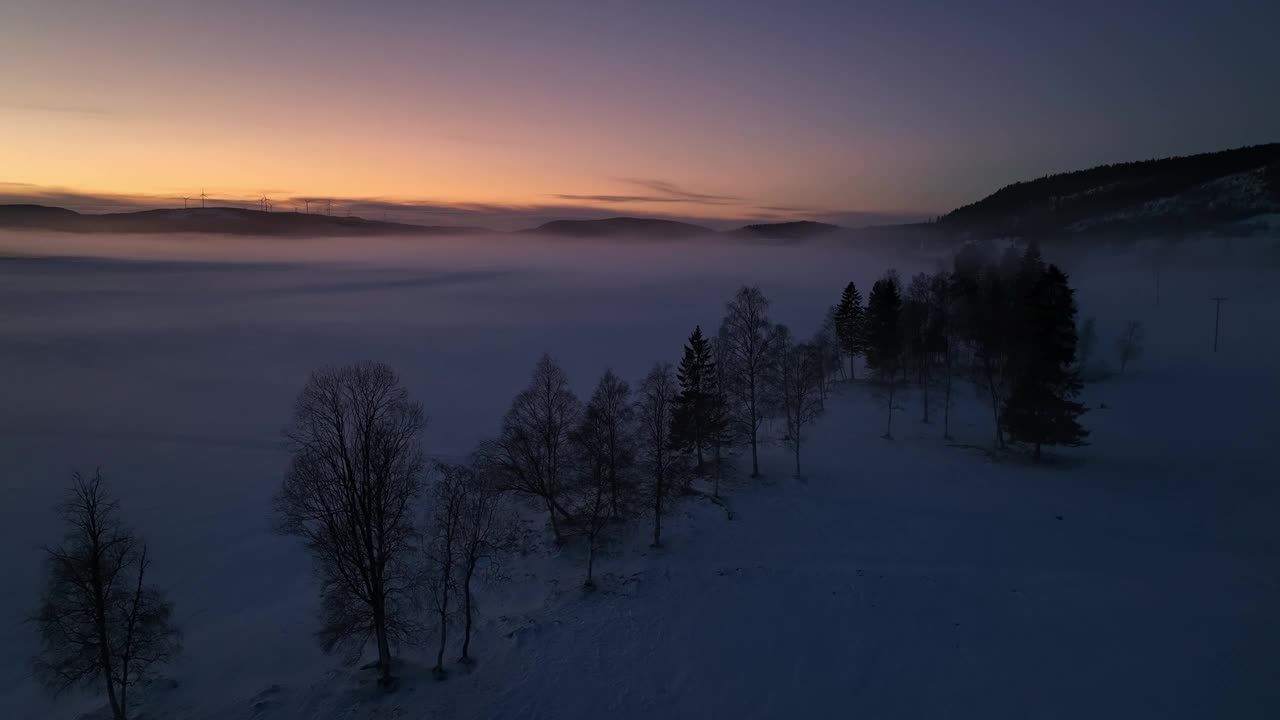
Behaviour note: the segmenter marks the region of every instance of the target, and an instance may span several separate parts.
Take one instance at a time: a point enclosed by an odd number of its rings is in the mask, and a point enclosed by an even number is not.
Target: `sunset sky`
[[[500,214],[505,207],[563,215],[632,214],[712,219],[809,218],[856,222],[863,214],[933,215],[978,198],[1009,182],[1107,162],[1214,150],[1280,139],[1280,2],[1105,2],[1041,3],[779,2],[333,2],[0,0],[0,196],[123,196],[158,205],[205,190],[220,197],[371,199]]]

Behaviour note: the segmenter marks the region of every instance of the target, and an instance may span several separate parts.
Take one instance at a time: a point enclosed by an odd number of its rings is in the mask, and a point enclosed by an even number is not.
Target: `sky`
[[[493,226],[541,217],[644,215],[716,221],[814,219],[852,224],[940,214],[1018,180],[1105,163],[1208,151],[1280,140],[1279,2],[911,2],[593,1],[332,2],[0,0],[0,200],[55,198],[93,212],[125,205],[174,206],[201,192],[232,202],[267,196],[288,208],[303,198],[334,198],[342,207],[415,207],[431,219],[483,218]]]

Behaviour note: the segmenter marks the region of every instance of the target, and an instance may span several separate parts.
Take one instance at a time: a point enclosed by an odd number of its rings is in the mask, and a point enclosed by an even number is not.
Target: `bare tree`
[[[721,366],[722,380],[727,394],[732,400],[731,411],[744,436],[749,436],[752,455],[752,477],[759,476],[758,449],[758,435],[766,414],[767,378],[776,350],[776,334],[768,316],[769,302],[758,287],[743,286],[726,306],[726,313],[719,331],[719,337],[725,364]]]
[[[636,398],[636,411],[639,427],[639,453],[640,465],[648,473],[648,492],[653,503],[654,521],[654,548],[661,545],[662,516],[664,511],[664,501],[671,492],[676,468],[676,457],[671,440],[671,423],[678,387],[671,364],[659,363],[652,368],[641,384]]]
[[[432,671],[442,675],[448,627],[456,610],[450,605],[458,586],[459,557],[463,542],[464,520],[470,487],[467,476],[471,470],[465,466],[442,463],[437,466],[437,480],[432,489],[431,507],[427,528],[428,535],[424,544],[425,562],[423,582],[430,611],[437,617],[439,642],[436,664]]]
[[[820,350],[809,344],[791,344],[789,333],[784,326],[782,334],[782,348],[778,355],[777,379],[781,405],[785,420],[784,442],[794,453],[796,478],[801,477],[800,456],[805,431],[822,413],[821,389],[822,373]]]
[[[287,474],[274,500],[278,530],[302,538],[312,554],[321,585],[321,628],[316,635],[326,652],[344,646],[356,654],[371,635],[377,645],[379,680],[385,687],[391,684],[391,642],[409,639],[413,631],[410,611],[415,537],[412,507],[422,488],[423,465],[418,439],[427,422],[420,404],[412,400],[394,372],[386,364],[367,362],[343,367],[327,367],[313,372],[297,399],[292,422],[283,434],[292,457]]]
[[[570,388],[567,377],[556,361],[548,354],[543,354],[536,364],[528,387],[515,397],[504,419],[501,436],[482,451],[502,471],[508,485],[515,492],[534,498],[543,504],[548,513],[556,542],[560,544],[563,540],[557,515],[567,518],[571,516],[560,500],[572,463],[571,431],[577,426],[581,410],[580,403]]]
[[[1141,322],[1132,320],[1127,322],[1116,344],[1119,353],[1120,367],[1120,374],[1124,373],[1129,363],[1138,359],[1144,351],[1145,330]]]
[[[46,586],[33,621],[41,635],[41,649],[32,662],[34,676],[56,695],[73,687],[100,687],[105,691],[113,718],[120,720],[128,718],[130,689],[154,676],[154,671],[181,652],[181,635],[172,623],[172,606],[157,587],[145,583],[150,564],[146,545],[118,518],[118,504],[109,495],[99,472],[89,479],[75,472],[73,484],[60,510],[67,529],[61,545],[46,549]]]
[[[940,358],[940,367],[943,396],[943,438],[950,440],[950,414],[954,376],[960,360],[961,341],[959,319],[956,307],[957,291],[953,275],[943,271],[932,276],[929,281],[929,304],[934,313]]]
[[[465,664],[470,663],[470,645],[475,605],[473,586],[482,565],[487,565],[489,579],[499,577],[497,560],[501,549],[508,544],[513,523],[502,491],[483,467],[459,466],[465,491],[463,497],[458,558],[464,618],[464,637],[460,661]]]
[[[599,382],[583,413],[581,424],[573,436],[583,457],[584,468],[580,515],[585,518],[588,548],[585,586],[594,588],[593,567],[597,547],[608,518],[620,516],[620,503],[630,497],[631,472],[635,457],[634,421],[635,413],[630,403],[630,390],[628,384],[608,369]]]
[[[730,402],[725,388],[723,369],[727,360],[725,344],[713,338],[711,349],[715,362],[711,384],[715,390],[711,395],[707,415],[708,433],[713,455],[715,470],[713,489],[713,497],[719,498],[721,485],[724,475],[724,468],[728,460],[728,451],[738,443],[738,437],[734,432],[736,426],[731,422],[730,411]]]

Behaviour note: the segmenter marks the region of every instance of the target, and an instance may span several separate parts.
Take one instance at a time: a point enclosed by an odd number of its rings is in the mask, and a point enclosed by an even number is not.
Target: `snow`
[[[656,359],[673,359],[695,321],[712,330],[735,285],[757,280],[774,301],[775,317],[808,334],[851,271],[861,287],[887,266],[915,271],[907,261],[793,248],[707,249],[696,267],[668,272],[671,246],[468,249],[365,244],[358,264],[336,255],[301,264],[299,248],[237,246],[229,256],[197,244],[164,249],[121,242],[149,261],[0,261],[0,453],[6,468],[0,483],[0,718],[73,718],[103,708],[92,696],[47,699],[26,675],[33,634],[20,620],[36,600],[40,544],[57,539],[51,508],[72,469],[101,463],[133,523],[153,543],[156,579],[169,589],[186,636],[186,656],[146,696],[143,717],[187,719],[621,717],[1273,717],[1280,708],[1280,521],[1273,413],[1280,401],[1280,334],[1277,272],[1202,265],[1162,269],[1159,306],[1145,264],[1116,257],[1084,259],[1073,268],[1084,315],[1098,316],[1098,354],[1110,357],[1115,333],[1130,318],[1147,324],[1148,351],[1129,373],[1086,388],[1092,443],[1040,466],[943,442],[939,423],[920,424],[917,397],[903,394],[893,442],[882,441],[883,406],[862,384],[843,385],[803,451],[805,478],[793,479],[784,447],[764,451],[764,480],[736,479],[724,489],[732,513],[700,496],[685,498],[664,526],[665,548],[651,550],[643,522],[597,561],[599,591],[583,592],[581,547],[553,548],[540,525],[527,528],[535,546],[506,562],[510,581],[484,589],[472,669],[453,664],[443,681],[430,676],[429,648],[407,652],[397,692],[377,692],[370,673],[319,653],[311,637],[315,606],[309,562],[296,541],[269,532],[267,503],[284,467],[277,432],[308,369],[323,362],[368,356],[391,362],[433,417],[426,444],[435,456],[457,457],[490,432],[542,348],[558,353],[582,395],[608,364],[633,381]],[[990,445],[990,413],[966,386],[953,416],[956,445]],[[1214,295],[1226,295],[1220,353],[1210,353]],[[0,238],[0,251],[31,247],[26,238]],[[85,248],[44,245],[41,254],[84,254]]]

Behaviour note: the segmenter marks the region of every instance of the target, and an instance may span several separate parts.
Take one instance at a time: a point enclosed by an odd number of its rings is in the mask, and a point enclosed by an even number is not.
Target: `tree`
[[[891,271],[874,283],[868,302],[866,316],[867,364],[884,388],[883,392],[887,402],[888,416],[885,438],[891,438],[894,392],[902,362],[902,343],[901,322],[902,303],[897,274]]]
[[[822,409],[820,390],[821,378],[820,358],[816,349],[810,344],[791,344],[788,333],[784,333],[783,348],[780,353],[777,374],[785,423],[784,443],[793,451],[797,478],[801,477],[800,454],[806,429],[821,415]]]
[[[1003,448],[1005,443],[1000,421],[1000,410],[1014,372],[1012,344],[1016,334],[1012,319],[1011,282],[1006,280],[996,264],[984,266],[972,284],[966,284],[963,300],[966,306],[965,331],[974,357],[975,383],[986,393],[991,404],[996,445]]]
[[[1120,365],[1120,374],[1124,373],[1129,363],[1136,360],[1142,355],[1144,348],[1145,331],[1141,322],[1130,320],[1126,324],[1116,344],[1119,353]]]
[[[731,421],[729,400],[723,380],[722,370],[726,365],[724,344],[718,340],[711,340],[711,354],[716,360],[713,370],[712,390],[707,415],[708,433],[715,470],[713,486],[713,497],[720,498],[720,489],[729,450],[738,444],[738,436],[733,432],[735,427]]]
[[[725,355],[720,378],[726,387],[726,393],[731,399],[730,410],[731,416],[741,429],[741,434],[749,438],[752,454],[752,477],[759,476],[758,449],[758,436],[765,417],[768,374],[776,351],[776,336],[768,315],[769,303],[759,288],[743,286],[726,306],[726,313],[718,335]]]
[[[866,352],[865,323],[865,315],[860,294],[852,280],[845,287],[835,313],[835,326],[840,348],[849,359],[850,379],[854,379],[854,359]]]
[[[475,606],[473,585],[482,564],[487,563],[490,580],[498,575],[497,559],[499,550],[507,543],[512,522],[504,496],[497,484],[483,466],[457,466],[455,472],[459,473],[463,489],[458,544],[458,570],[460,574],[464,617],[464,633],[460,662],[466,664],[472,662],[469,652]]]
[[[670,429],[672,416],[677,393],[675,376],[670,364],[656,364],[641,383],[636,400],[636,414],[639,426],[638,439],[640,466],[645,470],[648,478],[648,493],[653,503],[654,521],[654,548],[661,545],[661,525],[665,499],[672,491],[672,482],[676,469],[675,457],[672,449]]]
[[[1075,300],[1066,275],[1054,265],[1049,265],[1031,292],[1026,306],[1028,335],[1024,340],[1025,353],[1020,375],[1002,409],[1001,422],[1012,440],[1033,445],[1035,460],[1040,461],[1042,445],[1082,445],[1088,434],[1077,421],[1086,408],[1075,400],[1082,386],[1074,366],[1077,346]]]
[[[819,382],[820,400],[825,409],[825,402],[830,390],[830,382],[832,377],[841,370],[842,365],[841,350],[836,328],[835,311],[837,310],[833,307],[828,310],[823,323],[810,342],[815,351],[819,365],[820,383]]]
[[[933,316],[941,357],[944,423],[944,438],[950,439],[949,424],[954,374],[959,360],[960,344],[956,285],[952,275],[944,271],[932,276],[929,281],[929,304],[933,311]]]
[[[610,370],[606,370],[585,408],[580,425],[573,437],[582,454],[584,467],[581,509],[580,515],[585,519],[588,548],[585,587],[594,587],[593,566],[600,537],[610,516],[619,517],[620,498],[630,496],[630,477],[635,458],[635,411],[630,405],[630,386]]]
[[[694,452],[696,459],[696,469],[700,474],[704,469],[704,451],[709,445],[709,413],[715,389],[712,385],[716,378],[714,364],[709,343],[703,336],[699,325],[690,336],[677,372],[680,390],[673,413],[672,437],[675,444],[680,449]]]
[[[430,609],[437,619],[439,640],[436,664],[432,671],[441,675],[444,671],[443,662],[448,626],[455,611],[451,607],[451,600],[458,587],[459,558],[463,543],[464,517],[468,503],[467,494],[471,488],[467,476],[470,471],[466,466],[443,463],[437,465],[437,480],[432,489],[432,503],[427,525],[428,534],[424,547],[425,553],[424,584]]]
[[[946,345],[942,332],[940,315],[944,312],[945,304],[940,305],[931,286],[932,279],[922,272],[913,277],[906,294],[901,315],[901,330],[903,338],[904,361],[908,370],[913,371],[918,385],[921,389],[922,407],[922,422],[928,423],[930,405],[929,390],[933,383],[933,371],[937,356],[945,351]]]
[[[567,377],[556,361],[548,354],[543,353],[535,366],[529,385],[515,397],[504,419],[500,437],[483,451],[503,471],[510,489],[541,502],[548,513],[556,543],[562,543],[563,539],[557,515],[567,518],[571,516],[561,502],[561,496],[571,468],[572,450],[570,434],[579,422],[581,404],[570,388]]]
[[[412,400],[396,375],[386,364],[368,362],[347,366],[314,371],[296,400],[292,422],[283,434],[292,460],[274,502],[277,527],[281,532],[302,538],[311,552],[321,584],[321,627],[316,636],[325,652],[344,646],[357,653],[371,635],[376,642],[381,685],[392,684],[390,643],[412,636],[410,605],[416,531],[413,522],[413,504],[421,492],[423,464],[419,448],[419,437],[427,421],[420,404]]]
[[[60,513],[67,528],[60,546],[46,549],[45,590],[32,621],[40,632],[41,648],[32,661],[33,676],[56,695],[73,687],[100,687],[105,693],[114,720],[128,719],[130,690],[154,676],[154,671],[181,653],[181,635],[172,622],[173,608],[158,588],[145,582],[150,563],[146,544],[119,520],[118,503],[110,497],[100,472],[88,479],[77,472]]]

